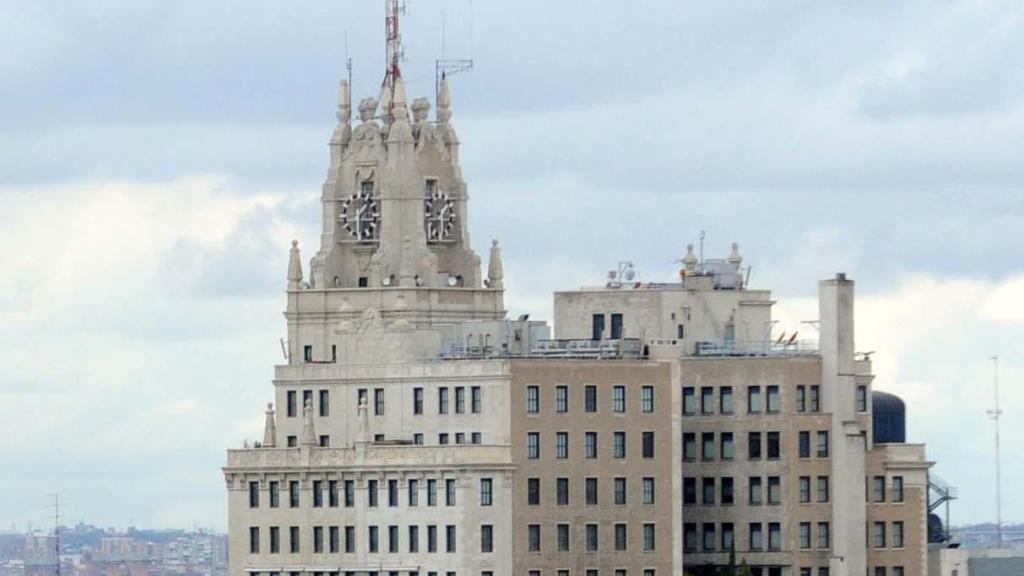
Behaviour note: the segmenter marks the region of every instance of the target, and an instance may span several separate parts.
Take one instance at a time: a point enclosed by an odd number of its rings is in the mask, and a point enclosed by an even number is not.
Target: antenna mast
[[[60,552],[61,548],[60,543],[60,511],[59,494],[54,493],[50,495],[53,497],[54,521],[55,551],[56,566],[55,576],[61,576],[61,567]]]
[[[995,450],[996,478],[996,509],[997,515],[996,522],[997,548],[1002,548],[1003,540],[1002,531],[1001,508],[1001,476],[1000,453],[1000,429],[999,424],[1001,412],[999,405],[998,355],[990,357],[993,363],[994,397],[995,402],[994,409],[987,412],[995,424]]]
[[[441,58],[435,61],[435,103],[440,101],[440,88],[442,79],[458,73],[472,71],[474,63],[472,59],[448,59],[446,52],[446,22],[444,12],[442,12],[442,28],[441,51]],[[472,5],[470,2],[470,10],[472,13]]]
[[[396,79],[401,78],[399,63],[403,57],[399,21],[399,15],[405,13],[405,3],[401,0],[385,0],[386,4],[386,73],[382,85],[389,88],[393,88]]]

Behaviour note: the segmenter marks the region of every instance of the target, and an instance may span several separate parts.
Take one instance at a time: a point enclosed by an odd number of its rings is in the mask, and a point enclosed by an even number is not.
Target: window
[[[407,479],[407,501],[409,507],[414,507],[418,506],[418,479]]]
[[[809,476],[801,476],[799,479],[799,499],[800,503],[809,503],[811,500],[811,480]],[[809,537],[809,528],[808,530],[808,539]]]
[[[541,549],[541,543],[540,524],[528,524],[528,551],[533,552],[539,552]]]
[[[590,459],[597,459],[597,432],[585,432],[585,458]]]
[[[489,553],[493,552],[493,525],[485,524],[481,526],[480,532],[481,542],[481,553]]]
[[[539,407],[540,403],[539,394],[539,386],[527,386],[527,390],[526,407],[527,413],[533,413],[531,414],[539,413]]]
[[[767,459],[780,459],[780,433],[776,431],[777,432],[767,432]]]
[[[643,504],[655,504],[655,478],[651,477],[644,477],[642,480],[642,492]]]
[[[641,411],[645,413],[650,413],[654,412],[654,386],[643,386],[641,389]]]
[[[480,386],[473,386],[470,388],[471,396],[471,412],[475,414],[481,413],[481,397],[482,391]]]
[[[379,552],[379,541],[378,526],[370,525],[368,528],[368,544],[370,553],[375,553]]]
[[[456,525],[446,525],[446,552],[451,553],[456,553]]]
[[[569,506],[569,478],[556,478],[556,504],[560,506]]]
[[[570,551],[570,535],[569,524],[557,524],[556,530],[557,534],[557,551]]]
[[[421,415],[423,412],[423,387],[415,387],[413,390],[413,413],[416,415]]]
[[[655,444],[655,433],[652,431],[644,431],[642,434],[642,458],[649,459],[654,458]]]
[[[781,550],[781,523],[769,523],[768,526],[769,527],[768,531],[769,535],[768,542],[768,546],[769,550],[776,551]]]
[[[437,525],[427,525],[427,553],[433,553],[437,552]]]
[[[297,404],[296,406],[297,396],[296,391],[292,390],[287,391],[286,398],[287,413],[287,417],[295,417],[297,414]]]
[[[318,441],[319,447],[330,447],[330,439],[329,435],[320,435]]]
[[[286,438],[286,443],[287,447],[292,448],[297,447],[298,443],[297,442],[297,436],[293,435],[288,435]]]
[[[378,504],[378,493],[379,489],[378,484],[378,480],[374,479],[370,479],[367,483],[367,487],[368,507],[376,507]]]
[[[626,433],[623,431],[617,431],[613,433],[613,457],[619,459],[626,458]]]
[[[734,549],[735,543],[735,533],[734,524],[730,522],[731,523],[723,523],[721,533],[721,546],[723,550],[729,551]]]
[[[625,413],[625,387],[620,385],[613,386],[613,412],[618,413]]]
[[[465,412],[465,387],[460,386],[455,388],[455,413],[461,414]]]
[[[891,501],[895,503],[901,503],[904,501],[903,486],[903,476],[894,476],[892,479],[892,492]]]
[[[723,477],[721,480],[721,505],[732,505],[734,502],[734,482],[732,477]]]
[[[481,433],[479,432],[475,432],[471,433],[471,443],[474,444],[481,444],[482,438]]]
[[[560,413],[564,413],[568,412],[568,386],[560,385],[555,388],[555,400],[556,412]]]
[[[447,414],[449,409],[449,389],[446,387],[438,387],[438,408],[439,414]]]
[[[540,456],[540,436],[538,432],[529,432],[527,435],[527,459],[538,459]]]
[[[714,551],[716,542],[716,532],[714,523],[704,523],[702,527],[702,546],[704,551]]]
[[[885,502],[885,476],[874,476],[872,485],[873,487],[873,502],[878,503]]]
[[[587,385],[585,388],[585,412],[592,413],[597,412],[597,387],[593,385]]]
[[[748,386],[748,413],[756,413],[761,412],[761,386]]]
[[[388,549],[389,553],[399,553],[399,527],[394,525],[388,526]]]
[[[694,387],[683,387],[683,415],[693,415],[696,411],[696,395]]]
[[[355,526],[345,526],[345,553],[354,553],[355,551],[356,543]]]
[[[437,488],[437,479],[427,479],[427,506],[437,506],[437,498],[436,494]]]
[[[811,549],[811,522],[802,522],[799,526],[799,547],[802,549]]]
[[[733,432],[724,432],[720,434],[720,456],[722,460],[732,460],[734,457],[734,447]]]
[[[590,477],[585,479],[585,501],[586,505],[598,505],[599,500],[598,495],[598,478]]]
[[[705,505],[714,505],[716,501],[715,493],[716,483],[715,478],[711,477],[706,477],[702,479],[702,503]]]
[[[328,536],[329,552],[333,554],[339,553],[340,549],[340,541],[339,526],[330,526],[328,532]]]
[[[867,403],[868,391],[866,385],[858,385],[856,389],[856,406],[858,412],[867,412]]]
[[[408,526],[408,551],[411,553],[418,553],[419,549],[419,526],[413,525]]]
[[[527,478],[527,505],[536,506],[540,505],[540,478]]]
[[[313,552],[316,554],[323,554],[323,526],[313,526]]]
[[[568,432],[556,432],[556,459],[567,459],[568,457],[569,445]]]
[[[250,554],[260,554],[260,533],[258,527],[249,527],[249,544]]]
[[[828,431],[817,431],[817,456],[820,458],[826,458],[829,456],[828,435]]]
[[[598,528],[598,524],[587,524],[585,529],[586,537],[586,551],[598,551],[599,547]]]
[[[796,385],[795,408],[796,412],[806,412],[806,386],[802,385]]]
[[[759,505],[763,503],[763,491],[762,478],[758,477],[749,477],[749,505]]]
[[[904,521],[894,521],[892,528],[892,548],[904,548]]]
[[[770,476],[768,479],[768,504],[773,505],[778,505],[781,501],[781,484],[780,477],[776,476]]]
[[[616,551],[623,551],[627,550],[627,525],[623,523],[616,523],[614,526],[614,546]]]
[[[886,576],[887,572],[886,567],[882,566],[876,566],[874,569],[874,576]]]
[[[480,506],[491,506],[493,503],[493,480],[490,478],[481,478],[480,483]]]
[[[766,411],[769,413],[778,413],[780,410],[780,397],[779,386],[775,385],[770,385],[766,387],[767,402]]]
[[[313,508],[319,508],[323,507],[323,484],[321,480],[314,480],[312,484],[313,498]]]
[[[300,530],[298,526],[292,526],[289,530],[289,538],[290,552],[294,554],[300,552]]]
[[[811,412],[820,412],[820,386],[816,385],[812,385],[810,388],[809,407]]]
[[[904,567],[900,566],[897,566],[893,567],[893,573],[892,571],[893,576],[904,576]],[[954,570],[954,574],[955,576],[955,572]]]
[[[329,390],[319,390],[319,417],[325,417],[329,416],[329,407],[330,403],[329,398]]]
[[[798,453],[800,458],[810,458],[810,431],[800,431],[798,437]]]
[[[378,416],[384,415],[385,402],[384,389],[380,388],[374,389],[374,414]]]
[[[830,526],[828,522],[818,522],[818,548],[825,549],[830,548]]]
[[[445,480],[445,506],[456,506],[456,488],[455,479],[450,478]]]
[[[706,415],[709,414],[713,414],[715,409],[714,402],[714,389],[711,387],[701,387],[701,413]]]
[[[255,481],[251,481],[249,484],[249,508],[259,508],[259,482]]]
[[[413,436],[413,443],[416,445],[423,445],[424,443],[424,437],[422,433],[414,433]]]
[[[684,523],[684,551],[693,552],[697,550],[697,527],[696,523],[688,523]]]
[[[714,437],[714,433],[708,432],[701,433],[702,460],[709,461],[714,460],[716,449]]]
[[[445,445],[449,444],[449,433],[439,433],[438,438],[438,443],[442,445]]]
[[[817,479],[818,502],[823,503],[829,502],[829,476],[819,476]]]
[[[763,537],[763,528],[761,523],[751,523],[749,526],[749,549],[753,551],[758,551],[762,550],[764,546]]]
[[[278,508],[280,496],[279,495],[279,481],[269,481],[269,504],[271,508]]]
[[[617,505],[625,505],[627,498],[627,480],[623,477],[618,477],[614,479],[614,503]]]
[[[734,410],[733,405],[733,390],[731,386],[723,386],[720,390],[720,413],[724,415],[732,415]]]
[[[387,484],[388,490],[388,507],[396,507],[398,504],[398,483],[396,479],[389,479]]]
[[[304,361],[308,363],[313,362],[313,347],[310,345],[304,345],[303,352],[304,350]]]
[[[592,314],[592,340],[600,340],[604,339],[605,318],[605,314]]]
[[[366,405],[368,406],[367,401],[367,396],[368,392],[366,388],[361,388],[357,390],[357,413],[359,407]]]
[[[296,508],[300,506],[300,502],[299,481],[289,481],[289,504],[291,508]]]
[[[303,390],[302,394],[303,398],[303,402],[302,403],[303,407],[308,406],[312,409],[313,403],[313,390]]]
[[[886,548],[886,527],[885,522],[875,521],[873,527],[873,547],[877,549]]]
[[[684,477],[683,482],[683,505],[696,505],[696,478],[690,477]]]
[[[623,315],[620,313],[613,313],[611,316],[611,339],[616,340],[623,338]]]
[[[751,460],[756,460],[761,458],[761,447],[762,445],[760,432],[750,432],[748,435],[748,458]]]
[[[345,507],[354,507],[354,480],[344,480],[344,499]]]
[[[683,460],[693,462],[696,458],[696,437],[695,433],[683,433]]]
[[[339,504],[339,485],[337,480],[330,480],[328,483],[328,503],[329,507],[336,508]]]

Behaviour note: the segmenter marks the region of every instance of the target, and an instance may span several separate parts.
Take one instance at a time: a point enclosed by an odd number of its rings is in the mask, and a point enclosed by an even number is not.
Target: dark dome
[[[880,391],[872,391],[873,428],[873,443],[906,443],[905,419],[906,409],[903,401],[898,396]]]

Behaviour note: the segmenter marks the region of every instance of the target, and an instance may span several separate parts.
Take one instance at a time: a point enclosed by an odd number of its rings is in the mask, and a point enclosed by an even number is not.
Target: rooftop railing
[[[783,342],[767,340],[762,341],[750,340],[726,340],[722,341],[703,341],[697,342],[695,352],[696,356],[768,356],[791,355],[815,355],[819,353],[818,342],[811,340],[783,341]]]

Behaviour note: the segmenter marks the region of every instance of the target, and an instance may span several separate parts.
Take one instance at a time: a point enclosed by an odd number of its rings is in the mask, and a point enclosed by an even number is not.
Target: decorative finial
[[[365,123],[373,121],[374,116],[377,106],[377,102],[372,96],[364,99],[360,102],[359,109],[360,117],[361,121]]]
[[[732,250],[728,260],[733,267],[734,271],[739,271],[741,264],[743,260],[741,255],[739,251],[739,246],[737,242],[733,242],[731,246]]]
[[[411,108],[413,115],[414,122],[418,123],[422,123],[426,121],[428,117],[430,106],[429,100],[425,98],[418,98],[413,101]]]
[[[292,240],[292,245],[290,251],[287,279],[288,281],[288,290],[300,290],[301,284],[303,278],[303,274],[300,253],[297,240]]]
[[[698,261],[696,256],[694,252],[694,248],[693,244],[687,244],[687,252],[683,260],[687,273],[692,273],[696,271],[696,266]]]
[[[262,446],[268,448],[273,448],[276,444],[276,432],[275,413],[273,407],[273,403],[268,402],[267,405],[264,436]]]
[[[346,124],[350,122],[351,116],[351,103],[350,88],[347,80],[343,80],[340,82],[339,95],[339,109],[337,115],[339,122]]]
[[[314,426],[312,400],[307,398],[305,401],[303,409],[304,423],[301,442],[303,446],[315,446],[317,443],[317,438]]]
[[[490,251],[488,271],[488,281],[487,286],[492,289],[503,290],[503,265],[500,246],[498,240],[494,238]]]
[[[448,123],[451,117],[451,97],[449,84],[446,75],[442,74],[438,95],[437,110],[437,121],[440,123]]]

